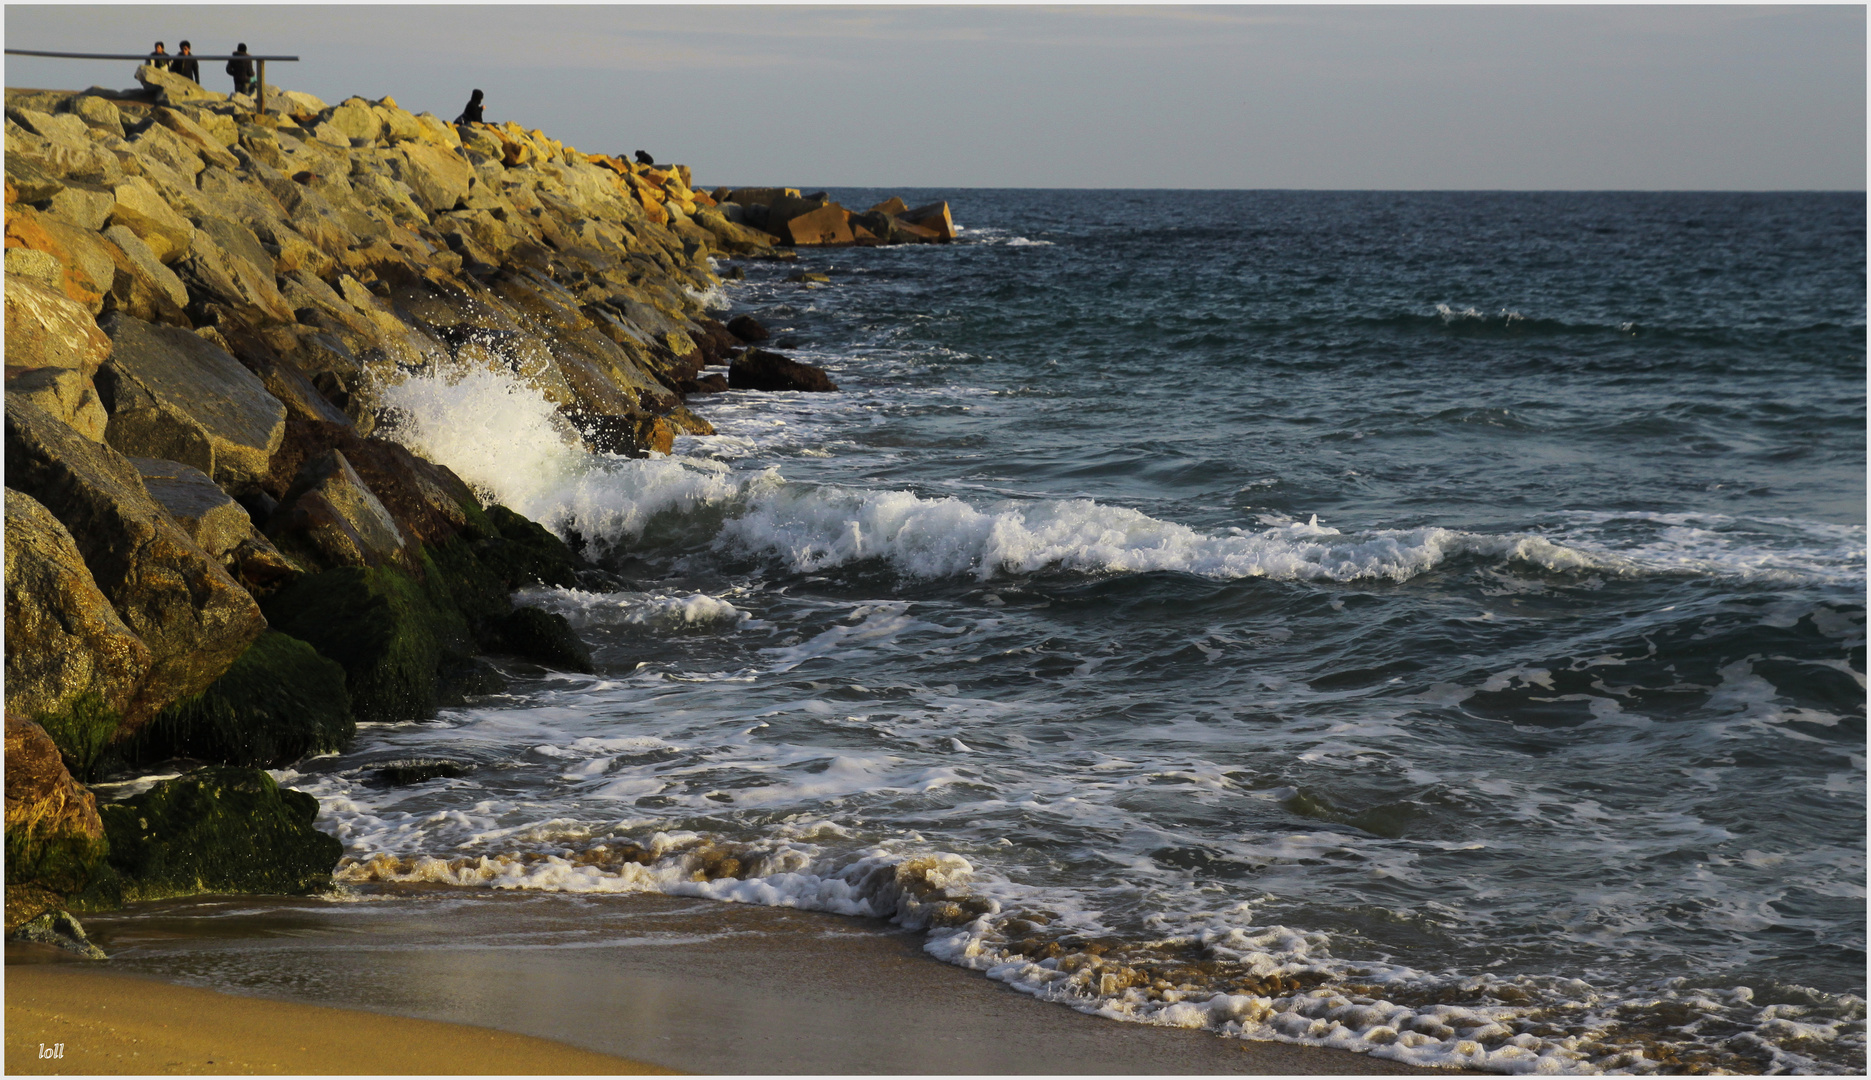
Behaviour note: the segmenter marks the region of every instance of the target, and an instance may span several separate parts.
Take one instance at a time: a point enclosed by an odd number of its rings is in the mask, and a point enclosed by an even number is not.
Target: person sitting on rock
[[[635,151],[635,159],[637,163],[646,166],[654,166],[655,164],[653,157],[645,151],[639,149]]]
[[[235,95],[251,93],[254,87],[254,62],[249,59],[239,59],[248,55],[248,46],[244,43],[239,43],[233,57],[226,63],[225,72],[233,78]]]
[[[471,97],[460,116],[453,122],[457,124],[484,123],[483,112],[483,91],[477,88],[472,91]]]
[[[198,62],[192,58],[192,46],[188,40],[182,40],[179,44],[179,53],[176,59],[170,61],[170,69],[177,74],[199,84],[200,79]]]
[[[157,40],[147,62],[149,65],[160,70],[167,70],[170,65],[169,55],[166,51],[165,43]]]

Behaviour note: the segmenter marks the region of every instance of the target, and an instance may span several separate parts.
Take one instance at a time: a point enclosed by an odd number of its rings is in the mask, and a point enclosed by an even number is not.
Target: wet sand
[[[150,904],[85,921],[92,938],[114,957],[95,968],[270,998],[491,1028],[677,1070],[707,1073],[1152,1073],[1383,1074],[1426,1071],[1343,1051],[1220,1038],[1210,1033],[1115,1022],[1035,999],[922,953],[922,936],[883,923],[789,910],[642,895],[600,897],[438,890],[369,897],[353,902],[227,898]],[[393,1051],[380,1058],[350,1059],[346,1072],[476,1071],[468,1064],[426,1070],[420,1057]],[[15,1069],[14,1040],[40,1041],[15,1020],[17,984],[8,979],[8,1068]],[[28,958],[9,946],[9,977]]]

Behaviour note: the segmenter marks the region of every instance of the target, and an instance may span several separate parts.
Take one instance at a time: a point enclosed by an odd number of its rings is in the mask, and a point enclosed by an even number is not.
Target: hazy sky
[[[1866,11],[1865,7],[1195,7],[265,6],[7,6],[3,20],[7,47],[130,52],[189,37],[199,52],[228,51],[240,39],[257,52],[298,53],[303,63],[269,65],[271,81],[327,99],[391,94],[406,107],[452,119],[475,86],[486,91],[489,119],[512,119],[593,152],[648,150],[660,160],[689,163],[701,185],[1481,189],[1864,189],[1866,173]],[[131,64],[7,57],[8,87],[132,86]],[[208,87],[227,90],[230,81],[210,64]]]

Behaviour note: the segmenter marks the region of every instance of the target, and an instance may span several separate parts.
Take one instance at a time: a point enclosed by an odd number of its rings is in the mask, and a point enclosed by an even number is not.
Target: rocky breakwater
[[[734,332],[705,314],[720,257],[783,257],[825,203],[789,217],[797,192],[699,193],[684,166],[657,168],[579,150],[514,124],[455,127],[382,98],[333,104],[269,88],[268,114],[149,67],[133,92],[7,93],[5,167],[6,927],[66,925],[59,912],[197,892],[304,892],[327,884],[340,846],[314,829],[315,803],[261,771],[346,745],[358,720],[407,721],[503,684],[487,653],[564,669],[589,668],[589,658],[563,618],[511,604],[515,588],[604,578],[548,530],[484,498],[450,471],[379,435],[382,389],[410,376],[490,368],[510,373],[556,404],[568,437],[608,453],[667,453],[677,432],[710,432],[684,395],[727,387],[706,365],[752,360],[735,385],[831,390],[822,372],[746,346],[764,333],[748,318]],[[112,802],[85,786],[117,773],[155,769],[178,775]]]

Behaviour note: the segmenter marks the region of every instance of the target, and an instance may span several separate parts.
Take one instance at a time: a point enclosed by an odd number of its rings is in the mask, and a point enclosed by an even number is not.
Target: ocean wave
[[[411,377],[382,391],[392,415],[385,429],[415,450],[447,465],[490,499],[603,549],[628,542],[763,557],[801,574],[875,562],[911,579],[989,578],[1054,570],[1096,574],[1178,572],[1221,580],[1260,578],[1288,581],[1404,581],[1464,557],[1552,572],[1713,575],[1747,580],[1863,581],[1864,527],[1667,514],[1561,514],[1559,527],[1545,532],[1487,533],[1435,527],[1347,532],[1311,521],[1263,521],[1264,528],[1206,532],[1128,508],[1082,499],[972,501],[909,492],[790,482],[774,467],[742,471],[717,458],[678,455],[633,459],[587,452],[552,405],[509,373],[475,369]],[[1498,422],[1461,414],[1455,422]]]

